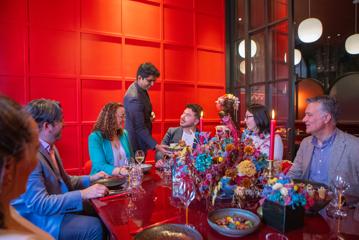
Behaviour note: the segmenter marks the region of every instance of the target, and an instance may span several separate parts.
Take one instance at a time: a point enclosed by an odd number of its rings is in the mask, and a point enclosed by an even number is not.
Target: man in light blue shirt
[[[302,140],[300,146],[293,164],[287,175],[293,178],[305,179],[324,183],[331,186],[337,175],[341,176],[351,185],[346,194],[359,196],[359,138],[344,132],[336,127],[338,116],[338,105],[335,99],[329,96],[320,96],[307,99],[308,103],[303,120],[306,126],[306,132],[312,135]]]

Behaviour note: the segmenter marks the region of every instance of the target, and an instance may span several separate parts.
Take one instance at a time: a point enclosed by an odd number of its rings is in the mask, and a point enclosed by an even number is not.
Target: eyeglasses
[[[254,117],[253,115],[247,115],[243,118],[246,119],[248,119]]]

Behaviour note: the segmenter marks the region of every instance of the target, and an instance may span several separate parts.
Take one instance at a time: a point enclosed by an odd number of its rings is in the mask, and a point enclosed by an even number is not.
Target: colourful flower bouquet
[[[278,175],[278,176],[268,180],[267,184],[263,187],[262,195],[263,199],[266,199],[284,206],[290,206],[293,208],[300,206],[307,208],[311,207],[310,206],[312,201],[308,201],[309,196],[306,190],[303,186],[299,184],[295,184],[290,178],[282,174]]]

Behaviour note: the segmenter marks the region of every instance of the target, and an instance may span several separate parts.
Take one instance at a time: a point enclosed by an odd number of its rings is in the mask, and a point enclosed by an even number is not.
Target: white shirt
[[[183,130],[182,138],[183,142],[184,140],[187,146],[191,146],[192,147],[194,142],[195,136],[194,132],[190,131],[190,133],[188,133],[184,131]]]

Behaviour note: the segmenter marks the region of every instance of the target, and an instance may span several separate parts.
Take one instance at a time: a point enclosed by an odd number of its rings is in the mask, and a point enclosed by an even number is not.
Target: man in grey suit
[[[161,143],[161,144],[165,145],[169,145],[172,143],[177,143],[181,140],[185,141],[187,145],[194,147],[196,143],[196,136],[197,126],[200,120],[200,115],[203,110],[201,106],[197,104],[187,104],[180,118],[180,127],[169,128],[166,133]],[[163,155],[160,151],[156,151],[156,159],[157,163],[156,166],[161,166],[162,162],[158,162],[163,159]]]
[[[101,221],[96,216],[88,216],[86,211],[90,205],[86,200],[103,196],[109,191],[105,186],[98,184],[90,186],[91,182],[107,176],[104,171],[92,176],[69,176],[65,171],[58,151],[54,144],[60,139],[63,127],[63,114],[62,109],[59,103],[55,101],[44,99],[38,99],[30,102],[25,108],[32,116],[38,125],[40,146],[38,154],[39,161],[36,167],[29,176],[26,188],[26,192],[11,203],[21,215],[45,231],[49,233],[56,239],[103,239],[103,233]]]
[[[154,85],[156,80],[161,75],[154,65],[150,63],[143,63],[138,68],[135,81],[130,86],[127,90],[124,97],[124,104],[126,116],[125,127],[128,133],[133,151],[142,150],[145,152],[150,149],[154,149],[163,153],[168,153],[166,147],[157,143],[152,136],[152,122],[154,119],[154,114],[152,111],[152,105],[147,91]]]
[[[344,177],[346,181],[350,184],[350,188],[347,193],[351,195],[359,196],[359,138],[344,132],[336,127],[338,111],[338,105],[335,99],[329,96],[319,96],[307,99],[308,106],[305,111],[305,117],[302,119],[306,126],[306,132],[312,135],[303,139],[293,164],[287,175],[294,178],[304,179],[331,185],[337,175]]]

